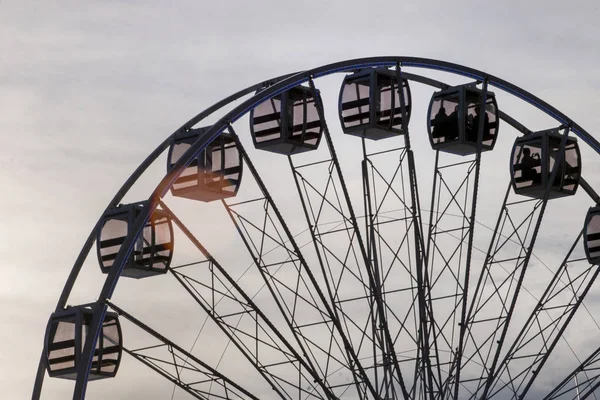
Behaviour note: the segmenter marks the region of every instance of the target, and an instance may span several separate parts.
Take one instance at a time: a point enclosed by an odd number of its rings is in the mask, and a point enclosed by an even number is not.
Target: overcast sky
[[[428,57],[463,64],[499,76],[543,98],[600,139],[596,127],[600,126],[600,26],[600,5],[595,1],[461,1],[446,2],[354,1],[178,1],[68,1],[56,2],[0,0],[0,159],[0,207],[3,216],[0,228],[0,383],[3,399],[18,399],[30,396],[47,320],[55,306],[70,269],[92,227],[112,197],[136,166],[166,137],[194,115],[229,94],[260,81],[283,74],[346,59],[382,55],[402,55]],[[88,398],[170,398],[172,386],[125,356],[122,372],[112,384],[94,383],[98,389],[90,389]],[[157,325],[180,335],[183,347],[190,347],[205,316],[177,315],[169,306],[152,308]],[[121,297],[144,314],[144,298],[176,305],[185,295],[166,293],[177,285],[149,284],[147,291],[127,281],[120,284]],[[105,276],[98,274],[93,253],[86,265],[90,271],[75,295],[94,301]],[[533,129],[548,127],[549,120],[523,103],[511,102],[511,113]],[[556,224],[577,231],[590,201],[580,194],[575,217],[559,211]],[[600,191],[599,156],[584,148],[584,176]],[[128,200],[145,200],[164,172],[163,160]],[[70,383],[46,379],[49,389],[43,398],[62,399],[70,393]],[[338,79],[322,86],[329,113],[335,117]],[[434,153],[423,144],[419,163],[429,172]],[[225,253],[230,239],[225,235],[212,240],[214,249]],[[412,117],[413,132],[423,133],[423,114]],[[548,234],[545,250],[562,237]],[[514,133],[502,143],[508,152]],[[213,227],[227,220],[211,220],[206,225]],[[485,172],[494,177],[494,167]],[[427,102],[426,93],[417,98]],[[174,398],[188,398],[179,392]]]

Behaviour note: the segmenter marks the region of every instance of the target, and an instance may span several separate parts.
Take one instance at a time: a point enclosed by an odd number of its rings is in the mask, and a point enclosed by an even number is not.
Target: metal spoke
[[[586,359],[578,366],[545,397],[544,400],[564,399],[569,398],[575,400],[582,400],[595,395],[596,391],[600,388],[600,348],[598,348]]]
[[[508,202],[511,192],[509,187],[487,255],[470,306],[465,322],[461,327],[460,340],[462,352],[458,353],[452,367],[455,374],[450,376],[449,381],[457,389],[459,384],[467,386],[472,394],[471,398],[486,397],[497,371],[497,364],[527,268],[541,223],[551,188],[548,184],[543,199],[536,202],[522,201]],[[558,157],[550,176],[551,183],[558,172],[562,153]],[[505,246],[512,237],[516,237],[520,244],[515,250]],[[505,265],[513,264],[506,275],[496,267],[499,263]],[[569,131],[567,128],[562,136],[561,147],[563,153]],[[474,359],[485,367],[475,370],[470,368]],[[517,224],[517,211],[527,216]]]
[[[140,349],[130,349],[123,347],[124,351],[135,359],[141,362],[172,382],[186,392],[199,399],[252,399],[257,400],[258,398],[237,384],[231,379],[223,375],[213,368],[145,324],[110,301],[107,301],[108,306],[136,326],[157,340],[158,344]],[[185,369],[187,379],[182,379],[180,371]]]
[[[207,262],[200,268],[194,268],[185,274],[182,269],[171,269],[173,276],[205,311],[278,395],[283,399],[312,398],[336,398],[323,383],[319,376],[256,305],[248,295],[244,293],[235,280],[230,276],[165,204],[161,202],[161,207],[170,214],[174,222],[203,255]],[[222,296],[226,300],[220,302]]]
[[[499,366],[494,382],[491,387],[489,397],[494,396],[508,386],[517,398],[521,398],[525,396],[575,314],[598,275],[600,271],[599,265],[590,265],[585,258],[577,258],[573,253],[576,248],[582,246],[580,233],[546,289],[543,295]]]
[[[332,141],[326,124],[322,104],[317,97],[316,106],[323,126],[330,157],[320,162],[297,166],[291,156],[289,160],[315,246],[320,264],[327,283],[328,294],[334,307],[334,311],[339,317],[349,337],[359,338],[352,345],[359,357],[363,357],[370,352],[372,356],[371,365],[367,366],[377,389],[377,397],[387,398],[396,397],[395,385],[399,386],[403,397],[409,397],[398,363],[396,353],[393,348],[393,341],[388,329],[381,289],[381,278],[373,269],[362,238]],[[333,234],[324,231],[322,224],[333,218],[344,221],[343,227]],[[362,321],[352,317],[357,312],[348,312],[351,308],[355,310],[361,309],[370,310],[362,313]],[[325,182],[316,182],[314,176],[326,177]],[[314,83],[310,80],[311,89],[315,90]]]
[[[284,221],[266,187],[262,182],[242,144],[238,140],[237,145],[252,175],[263,193],[262,197],[239,203],[224,202],[226,209],[272,296],[311,366],[315,368],[326,386],[338,397],[343,393],[354,393],[361,398],[365,398],[369,390],[369,383],[357,357],[351,349],[350,343],[340,325],[317,281]],[[232,127],[230,131],[236,137]]]

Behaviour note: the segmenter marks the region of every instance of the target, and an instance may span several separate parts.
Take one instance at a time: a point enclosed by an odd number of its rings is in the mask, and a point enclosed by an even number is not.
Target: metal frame
[[[156,339],[159,344],[137,349],[122,348],[126,353],[155,371],[197,399],[207,399],[212,396],[227,399],[234,398],[257,400],[258,398],[213,368],[145,324],[107,299],[107,305],[119,315],[123,317]],[[202,378],[189,382],[184,382],[177,368],[182,368],[199,374]],[[223,390],[223,394],[215,394],[197,387],[208,384],[218,386]],[[166,350],[168,354],[165,358],[144,354],[151,350],[155,352],[158,349]]]
[[[386,321],[380,281],[372,267],[359,229],[357,221],[331,137],[325,120],[322,102],[320,97],[316,107],[322,121],[329,155],[328,159],[298,167],[289,156],[289,162],[303,207],[305,216],[324,276],[331,302],[335,310],[335,314],[343,326],[355,325],[355,329],[361,330],[367,346],[373,349],[373,361],[368,364],[366,368],[374,371],[375,377],[374,385],[377,390],[372,394],[376,398],[389,398],[394,390],[392,385],[394,381],[399,385],[404,397],[409,397],[397,362],[392,340]],[[367,331],[369,325],[363,321],[355,322],[346,316],[354,301],[367,301],[372,312],[368,317],[373,328],[372,333]],[[321,209],[325,206],[344,221],[343,227],[334,231],[322,231],[320,224]],[[320,188],[304,177],[301,168],[319,168],[327,179],[326,188]],[[342,285],[349,283],[347,279],[361,287],[364,292],[350,297],[342,297],[339,290]],[[340,240],[344,242],[343,251],[336,251],[330,245],[333,232],[342,234],[342,238],[336,235],[336,241]],[[317,205],[313,208],[310,197],[316,197]],[[314,82],[311,76],[309,80],[310,87],[314,89]],[[360,354],[362,346],[357,349],[355,344],[354,349]],[[391,357],[393,362],[385,362]]]
[[[262,87],[270,86],[235,107],[206,131],[178,161],[173,168],[161,181],[148,200],[148,207],[140,214],[111,269],[96,302],[91,306],[94,313],[91,326],[83,350],[82,359],[89,362],[81,362],[73,398],[84,399],[92,352],[98,337],[108,303],[135,242],[152,213],[159,205],[162,198],[186,166],[215,138],[258,104],[275,96],[294,86],[307,82],[315,89],[313,79],[338,72],[347,72],[370,67],[398,67],[398,72],[402,77],[441,88],[448,86],[431,79],[401,72],[399,67],[411,67],[445,71],[464,76],[505,91],[527,102],[549,115],[571,131],[600,154],[600,143],[582,128],[553,107],[527,92],[501,79],[477,70],[450,63],[435,60],[411,57],[378,57],[346,61],[328,65],[311,70],[288,75],[252,86],[231,96],[196,116],[170,136],[138,167],[109,204],[107,211],[118,204],[125,194],[148,167],[170,144],[174,136],[189,130],[207,116],[217,111],[222,107]],[[330,134],[324,124],[324,132],[331,155],[331,159],[348,211],[348,220],[357,239],[363,266],[368,274],[368,286],[375,310],[373,322],[382,328],[373,344],[380,351],[385,362],[381,367],[384,375],[394,378],[402,391],[396,392],[393,385],[381,390],[377,389],[374,397],[386,398],[390,394],[396,397],[400,392],[404,398],[412,398],[403,381],[393,347],[394,342],[387,327],[387,319],[383,302],[381,284],[372,268],[370,255],[360,237],[357,221],[349,199]],[[99,219],[77,259],[57,304],[56,311],[64,309],[73,286],[91,247],[102,218]],[[412,219],[418,223],[418,228],[414,229],[415,243],[423,244],[414,167],[414,157],[407,138],[408,157],[410,166]],[[39,399],[45,371],[43,353],[40,361],[32,398]],[[331,392],[302,356],[298,354],[297,359],[315,379],[326,395]],[[421,351],[429,351],[429,326],[425,317],[420,333]],[[509,116],[499,112],[500,118],[524,133],[530,133],[527,129]],[[502,342],[518,293],[518,288],[514,293],[508,315],[498,317],[507,319],[501,334]],[[461,344],[464,339],[468,324],[473,318],[473,305],[465,322],[461,327]],[[431,382],[432,366],[428,356],[420,355],[425,358],[424,369],[427,379]],[[416,256],[426,265],[427,259],[422,247],[416,246]],[[529,257],[541,218],[540,214],[534,230],[532,242],[527,251],[526,261]],[[598,199],[597,194],[583,180],[581,184],[593,199]],[[427,269],[423,268],[420,279],[424,288],[428,287]],[[335,311],[331,311],[329,317],[339,330],[340,321],[337,317]],[[493,381],[494,373],[484,379],[486,393]],[[423,298],[420,305],[421,312],[430,313],[426,306],[430,300]],[[496,352],[490,371],[494,371],[500,353]],[[480,123],[477,158],[481,151],[481,127]],[[460,371],[461,353],[458,354],[455,371]],[[430,399],[438,396],[429,385]],[[323,111],[319,98],[317,109],[323,118]],[[523,266],[519,280],[519,286],[526,268]],[[455,388],[460,384],[460,377],[455,377]],[[471,224],[474,220],[475,210],[473,206]],[[357,358],[349,355],[348,361]],[[418,290],[424,293],[428,290]],[[273,201],[266,195],[267,200]]]
[[[573,400],[583,400],[595,394],[596,390],[600,387],[600,373],[598,370],[600,359],[600,348],[598,348],[586,359],[578,366],[545,397],[544,400],[552,400],[569,398]],[[577,379],[581,374],[583,379]]]
[[[358,398],[366,398],[368,393],[375,394],[375,389],[371,384],[357,355],[353,350],[349,339],[338,316],[328,302],[289,229],[248,155],[234,133],[235,140],[250,171],[264,196],[247,202],[245,206],[253,202],[252,214],[260,217],[261,225],[251,223],[250,211],[239,212],[239,203],[223,203],[232,221],[236,227],[264,281],[295,338],[312,364],[318,367],[317,354],[326,357],[327,372],[332,361],[351,373],[355,381],[348,383],[326,383],[345,393],[349,386],[356,386]],[[312,327],[323,324],[333,334],[333,340],[327,348],[320,347],[303,334],[303,328]],[[277,267],[294,265],[296,288],[291,288],[277,278]],[[265,240],[271,240],[280,248],[284,250],[284,257],[265,260]],[[322,310],[318,316],[295,313],[298,300],[317,310]],[[294,294],[291,301],[281,294],[288,291]],[[254,240],[249,231],[255,229],[260,236]],[[325,372],[323,379],[329,381]],[[233,132],[231,125],[228,129]],[[285,245],[286,239],[289,245]]]
[[[526,395],[532,384],[560,339],[564,331],[579,308],[597,277],[600,270],[600,265],[589,264],[586,258],[578,258],[573,254],[576,247],[581,246],[582,234],[580,233],[533,311],[516,338],[508,352],[497,368],[496,375],[490,388],[489,396],[492,397],[510,384],[510,391],[518,398],[522,398]],[[526,367],[519,364],[520,359],[531,360]]]
[[[162,201],[160,206],[167,211],[177,226],[202,254],[204,258],[201,262],[209,262],[210,279],[205,282],[197,280],[175,269],[170,269],[176,279],[232,342],[277,394],[281,399],[291,399],[290,389],[291,383],[287,381],[285,373],[298,373],[298,389],[305,397],[323,399],[335,399],[332,389],[326,385],[323,378],[311,363],[303,357],[287,339],[280,333],[269,319],[237,283],[201,244],[183,223]],[[225,313],[220,311],[219,302],[214,300],[216,294],[224,295],[237,305],[235,313],[225,307]],[[281,360],[277,363],[263,363],[258,355],[262,348],[267,348],[278,355]],[[250,315],[254,323],[250,326],[240,328],[234,317],[238,317],[244,314]],[[198,288],[211,288],[211,296],[207,298]],[[285,365],[289,369],[280,371]]]
[[[542,200],[510,202],[510,188],[507,192],[485,262],[474,292],[467,315],[460,327],[460,348],[453,365],[455,376],[451,378],[456,399],[461,385],[471,393],[470,398],[486,398],[496,372],[497,363],[512,316],[542,220],[552,186],[548,185]],[[480,365],[480,377],[460,378],[463,367],[477,359]],[[501,252],[509,239],[516,237],[520,244],[517,254]],[[513,208],[526,209],[530,213],[520,222],[515,222]],[[498,265],[513,265],[506,276],[498,276]],[[558,171],[562,154],[560,152],[551,174],[551,183]],[[491,329],[491,333],[476,338],[472,331],[476,329],[480,330]],[[565,129],[561,143],[563,153],[568,135],[568,129]],[[492,282],[492,288],[485,283]],[[516,286],[512,285],[516,276]]]

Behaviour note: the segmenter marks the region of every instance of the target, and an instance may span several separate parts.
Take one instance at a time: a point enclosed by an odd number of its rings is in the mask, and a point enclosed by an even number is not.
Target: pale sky
[[[512,82],[555,106],[599,139],[600,110],[600,26],[600,5],[592,0],[565,2],[552,0],[485,2],[457,0],[453,2],[333,1],[286,2],[269,0],[212,2],[204,1],[70,1],[56,2],[0,0],[0,149],[3,222],[0,228],[0,319],[0,398],[13,399],[30,398],[47,321],[84,241],[111,198],[139,163],[165,138],[194,115],[232,93],[265,79],[346,59],[384,55],[420,56],[453,62],[482,70]],[[124,309],[135,311],[152,326],[190,348],[205,317],[168,275],[163,281],[141,282],[121,279],[116,295]],[[125,354],[117,379],[91,383],[87,398],[171,398],[172,385]],[[231,275],[238,277],[250,260],[228,254],[236,239],[223,209],[210,205],[199,209],[176,198],[171,204],[183,213],[215,256],[237,263]],[[580,228],[590,200],[581,192],[573,199],[549,205],[550,220],[535,252],[556,266],[564,253],[553,250],[571,245],[572,233]],[[434,154],[425,138],[425,115],[430,89],[415,88],[411,130],[424,187],[429,187]],[[506,179],[498,190],[495,178],[507,176],[508,152],[516,134],[501,127],[498,149],[483,168],[483,185],[503,193]],[[92,251],[70,303],[95,301],[104,280]],[[503,93],[498,105],[533,130],[552,127],[550,120],[537,111]],[[343,150],[349,141],[340,137],[336,102],[341,74],[316,83],[322,90],[334,140],[339,138]],[[145,200],[166,171],[162,157],[125,201]],[[281,176],[268,169],[275,160],[287,169],[287,161],[252,150],[258,166],[272,180],[274,196],[284,201],[289,192],[275,185]],[[600,157],[582,145],[584,177],[600,192]],[[72,389],[71,382],[47,379],[42,399],[68,399]],[[226,352],[222,366],[230,377],[252,384],[235,354]],[[207,330],[211,350],[197,353],[215,366],[226,343]],[[586,356],[585,333],[568,333],[580,356]],[[590,310],[600,311],[599,285],[594,286],[589,300]],[[252,148],[245,118],[237,126],[247,148]],[[495,215],[477,217],[494,225],[497,203],[481,206]],[[339,159],[350,164],[358,142]],[[467,81],[437,73],[430,76],[458,83]],[[136,342],[134,330],[125,332],[125,341]],[[348,178],[350,186],[360,188],[358,177]],[[177,391],[175,399],[186,399],[187,394]],[[562,376],[570,371],[554,366]],[[260,290],[259,281],[248,292]]]

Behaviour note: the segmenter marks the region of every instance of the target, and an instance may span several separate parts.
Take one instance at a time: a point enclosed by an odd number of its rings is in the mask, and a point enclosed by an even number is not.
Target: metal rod
[[[527,249],[525,258],[520,266],[521,270],[519,276],[503,326],[491,366],[489,368],[490,373],[488,374],[483,392],[482,397],[485,398],[497,373],[496,367],[500,354],[511,320],[522,285],[527,268],[536,240],[541,224],[546,206],[552,189],[552,184],[560,169],[560,165],[565,157],[565,149],[570,128],[566,128],[561,141],[559,154],[557,155],[544,195],[543,200],[529,245]]]
[[[377,392],[368,378],[366,373],[358,357],[352,347],[350,341],[344,332],[343,328],[338,315],[335,311],[335,307],[328,304],[327,300],[322,292],[314,275],[308,265],[297,243],[274,202],[267,188],[234,130],[232,126],[229,126],[229,130],[233,137],[245,163],[253,176],[258,186],[265,197],[281,225],[289,242],[307,274],[312,285],[315,291],[325,308],[327,314],[333,323],[343,343],[344,348],[348,355],[348,361],[353,364],[348,366],[353,372],[353,374],[357,374],[356,385],[359,393],[369,391],[375,396]],[[360,381],[367,388],[360,388]]]
[[[211,375],[220,379],[238,390],[247,396],[252,399],[258,400],[258,398],[230,379],[223,375],[195,356],[168,339],[116,305],[109,300],[106,300],[106,304],[120,315],[124,317],[131,322],[151,335],[165,344],[172,347],[209,371]],[[179,383],[178,386],[182,387]]]
[[[300,365],[304,364],[306,371],[311,375],[312,379],[320,385],[328,396],[328,398],[336,398],[329,394],[329,389],[323,386],[322,380],[316,372],[311,368],[294,348],[255,304],[249,296],[245,293],[234,279],[230,277],[222,267],[210,254],[187,228],[183,223],[165,204],[161,202],[161,208],[170,215],[173,221],[188,238],[203,254],[212,264],[226,280],[228,285],[234,288],[236,292],[240,294],[245,302],[257,316],[256,320],[258,325],[259,319],[265,323],[268,328],[285,346],[289,354],[293,355],[295,359]],[[248,359],[253,365],[257,360],[253,360],[243,349],[238,342],[222,325],[222,319],[216,317],[210,309],[205,309],[209,315]],[[257,370],[271,385],[273,389],[283,398],[286,398],[276,387],[275,380],[268,376],[266,370],[257,366]],[[183,282],[178,274],[174,274],[178,281],[183,284]],[[275,344],[273,348],[283,352]],[[182,285],[188,289],[188,293],[192,294],[186,285]],[[257,336],[254,337],[258,341]],[[198,303],[203,306],[201,302]]]
[[[382,349],[387,347],[387,356],[391,358],[396,371],[398,382],[405,398],[411,398],[406,388],[402,374],[398,366],[397,357],[393,346],[393,342],[387,324],[381,292],[381,284],[376,279],[366,251],[365,245],[360,232],[352,205],[335,149],[325,118],[323,105],[320,96],[316,96],[315,103],[320,120],[322,121],[323,131],[334,167],[341,187],[348,211],[351,224],[353,228],[366,269],[367,274],[369,278],[369,285],[373,291],[377,306],[378,322],[380,326],[374,329],[381,329],[385,336],[381,345]],[[309,76],[308,82],[312,91],[316,93],[316,88],[314,84],[313,77]]]

